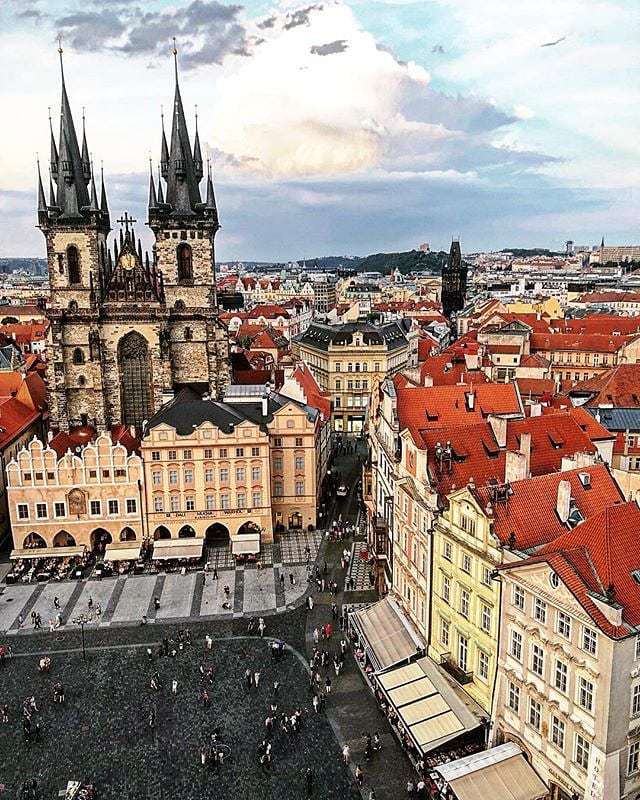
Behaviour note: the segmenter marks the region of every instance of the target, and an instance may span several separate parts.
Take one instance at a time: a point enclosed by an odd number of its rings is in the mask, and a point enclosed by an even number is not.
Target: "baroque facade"
[[[200,184],[205,175],[197,129],[192,151],[183,108],[176,69],[176,80],[170,146],[162,129],[160,176],[150,176],[148,222],[155,236],[153,259],[145,258],[128,214],[120,221],[123,226],[111,252],[107,240],[112,227],[103,176],[99,198],[83,124],[82,146],[78,142],[63,73],[60,134],[57,144],[51,130],[51,184],[48,204],[40,175],[38,191],[38,223],[46,239],[51,297],[49,315],[53,332],[47,356],[52,428],[65,431],[81,425],[91,425],[101,432],[121,423],[141,430],[144,422],[183,386],[190,386],[204,393],[220,396],[228,377],[228,345],[225,329],[218,320],[215,289],[214,240],[219,224],[211,173],[207,175],[205,201],[201,199]]]

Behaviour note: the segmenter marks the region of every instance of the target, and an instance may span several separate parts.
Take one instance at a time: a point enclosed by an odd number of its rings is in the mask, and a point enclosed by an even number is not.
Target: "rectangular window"
[[[101,500],[90,500],[90,514],[93,516],[99,516],[101,513]]]
[[[518,585],[514,585],[513,590],[513,605],[520,609],[520,610],[524,610],[525,604],[525,593],[523,589]]]
[[[529,713],[528,722],[535,730],[539,731],[541,726],[541,713],[542,711],[541,704],[533,698],[529,698]]]
[[[640,742],[635,742],[630,745],[628,757],[627,771],[629,775],[638,771],[640,764]]]
[[[243,457],[244,455],[244,448],[243,448],[239,447],[241,448],[236,448],[235,454],[236,452],[236,457]]]
[[[173,461],[177,460],[177,451],[175,450],[169,450],[168,453],[168,460]]]
[[[183,459],[186,460],[192,460],[192,450],[188,449],[183,451]]]
[[[478,651],[478,673],[481,680],[487,681],[489,676],[489,656],[482,651]]]
[[[636,684],[633,688],[632,693],[632,715],[636,716],[640,714],[640,684]]]
[[[450,578],[444,574],[442,577],[442,596],[446,603],[450,603]]]
[[[136,513],[137,509],[137,502],[135,498],[126,498],[126,508],[127,514],[132,514]]]
[[[296,481],[295,484],[295,492],[296,496],[302,496],[305,494],[304,481]]]
[[[587,626],[583,626],[582,648],[591,655],[596,655],[597,645],[597,635],[596,631]]]
[[[547,614],[547,603],[537,597],[534,602],[534,616],[537,621],[543,624],[546,624]]]
[[[213,483],[214,477],[214,472],[213,468],[206,468],[204,472],[205,483],[209,484]]]
[[[170,508],[172,512],[176,512],[180,511],[180,495],[171,495],[170,500]]]
[[[214,495],[210,494],[207,494],[205,498],[205,504],[206,510],[214,510],[215,508],[215,499]]]
[[[295,440],[295,446],[298,447],[302,447],[303,445],[303,441],[302,437],[296,437]]]
[[[283,496],[284,493],[282,481],[278,480],[274,482],[274,495],[277,496]]]
[[[238,492],[237,495],[237,508],[240,509],[244,509],[246,506],[246,496],[244,492]]]
[[[588,768],[590,749],[590,742],[581,735],[576,733],[575,736],[574,759],[576,764],[585,770]]]
[[[195,509],[195,498],[192,496],[187,496],[185,499],[185,507],[186,511],[194,511]]]
[[[204,458],[207,459],[212,459],[213,457],[213,450],[209,448],[204,449]]]
[[[571,637],[571,619],[569,615],[563,612],[559,611],[557,617],[557,630],[560,635],[568,639]]]
[[[470,598],[470,594],[466,589],[461,589],[460,594],[460,599],[459,612],[463,617],[468,618],[469,614]]]
[[[169,471],[169,484],[172,485],[177,485],[178,483],[178,474],[177,470],[173,469],[172,469],[170,470]]]
[[[476,528],[476,521],[471,517],[465,514],[460,513],[459,518],[459,523],[461,528],[467,533],[472,536],[475,536]]]
[[[17,514],[19,520],[29,520],[29,509],[27,504],[23,503],[19,503],[17,506]]]
[[[281,474],[283,471],[283,460],[282,456],[275,456],[274,459],[274,471],[277,473]]]
[[[443,557],[451,562],[452,559],[452,544],[448,541],[444,541],[443,546]]]
[[[491,608],[485,604],[482,604],[481,615],[481,627],[484,632],[491,633]]]
[[[164,509],[163,495],[156,495],[153,500],[154,506],[154,512],[162,512]]]
[[[534,643],[532,647],[531,664],[531,668],[533,672],[539,676],[542,676],[544,672],[544,652],[542,647]]]
[[[458,664],[461,670],[465,672],[467,671],[468,663],[468,639],[461,635],[459,635],[458,648]]]
[[[65,517],[66,513],[65,502],[56,502],[54,505],[54,513],[55,517]]]
[[[508,700],[508,704],[509,708],[517,714],[519,713],[520,703],[520,688],[512,682],[509,682]]]
[[[236,468],[236,482],[239,483],[244,483],[246,479],[246,472],[244,467],[240,467]]]
[[[220,468],[220,479],[221,483],[228,483],[229,479],[229,469],[225,467],[221,467],[223,468]]]
[[[565,737],[565,723],[555,716],[552,716],[551,721],[551,741],[559,750],[564,751]]]
[[[221,448],[219,451],[219,457],[222,458],[227,458],[228,456],[228,452],[227,448]]]
[[[162,473],[159,471],[154,471],[152,474],[152,485],[157,486],[161,485],[162,481]]]
[[[304,456],[296,456],[295,459],[295,470],[298,471],[303,471],[304,469]]]
[[[194,476],[193,469],[189,468],[185,468],[187,469],[184,469],[184,480],[185,484],[193,484],[193,480]]]
[[[566,664],[560,660],[556,660],[555,665],[554,685],[556,689],[564,694],[567,692],[568,680],[568,668]]]
[[[39,519],[46,519],[48,514],[47,503],[36,503],[36,517]]]
[[[281,448],[283,445],[283,441],[281,437],[275,437],[274,440],[274,447]]]
[[[152,451],[152,461],[160,461],[160,452],[158,451]]]
[[[517,631],[512,631],[511,636],[511,643],[510,652],[513,657],[518,661],[522,661],[522,634]]]
[[[224,509],[229,509],[229,496],[226,494],[222,494],[221,497],[221,509],[226,510]]]
[[[635,646],[635,661],[640,660],[640,635],[638,635],[637,637],[636,635]]]
[[[485,585],[491,585],[491,571],[488,567],[484,566],[482,568],[482,583]]]
[[[252,504],[253,508],[258,508],[262,506],[262,495],[260,491],[254,491],[252,494]]]
[[[253,483],[258,482],[261,480],[261,468],[257,466],[253,466],[251,471],[252,479]]]
[[[590,712],[593,710],[593,698],[594,686],[592,682],[581,676],[579,679],[578,692],[578,702],[581,707]]]
[[[260,448],[258,447],[252,447],[251,449],[251,453],[252,457],[259,457],[260,455]]]
[[[472,569],[472,560],[470,555],[463,553],[462,559],[462,563],[461,567],[464,572],[470,574]]]
[[[449,645],[449,635],[450,625],[448,621],[442,618],[441,617],[440,626],[440,638],[441,644],[448,648]]]
[[[108,513],[111,515],[117,515],[119,512],[119,501],[116,499],[109,499],[108,502]]]

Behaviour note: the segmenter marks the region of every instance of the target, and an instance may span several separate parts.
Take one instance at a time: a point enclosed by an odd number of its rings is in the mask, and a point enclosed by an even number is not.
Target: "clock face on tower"
[[[119,265],[125,269],[130,270],[134,268],[137,260],[134,254],[130,253],[123,253],[119,260]]]

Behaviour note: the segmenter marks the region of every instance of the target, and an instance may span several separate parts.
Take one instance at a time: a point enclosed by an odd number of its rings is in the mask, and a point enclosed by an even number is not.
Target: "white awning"
[[[142,544],[135,541],[125,541],[123,542],[113,542],[106,545],[105,552],[105,559],[112,561],[120,561],[137,560],[140,555]]]
[[[246,554],[257,554],[260,550],[260,534],[258,531],[239,535],[231,539],[232,549],[232,553],[235,555]]]
[[[412,629],[395,602],[392,598],[387,597],[372,605],[354,612],[350,616],[351,621],[363,640],[364,647],[375,671],[380,672],[409,659],[425,649],[425,643]]]
[[[439,671],[438,666],[430,659],[425,657],[408,665],[396,668],[375,677],[397,714],[399,719],[422,753],[426,753],[439,747],[463,733],[477,729],[480,725],[480,719],[470,711],[465,701],[457,695],[455,690]]]
[[[156,540],[154,543],[152,559],[157,560],[184,559],[196,559],[201,557],[204,543],[204,538],[184,538],[182,539],[176,539]]]
[[[512,741],[502,745],[447,763],[439,765],[435,770],[454,792],[458,800],[485,800],[488,796],[494,800],[540,800],[547,797],[548,789],[535,771],[526,760],[520,748]]]
[[[54,558],[64,558],[78,556],[83,556],[85,549],[85,545],[66,547],[40,548],[16,549],[11,551],[10,560],[29,559]]]

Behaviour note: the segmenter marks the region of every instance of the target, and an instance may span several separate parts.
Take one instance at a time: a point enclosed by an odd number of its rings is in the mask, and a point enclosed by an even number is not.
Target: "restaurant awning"
[[[238,535],[232,538],[232,552],[234,555],[247,554],[257,554],[260,550],[260,533],[256,531],[251,533]]]
[[[434,770],[455,794],[457,800],[485,800],[489,797],[493,800],[540,800],[547,797],[548,789],[535,771],[526,760],[520,748],[512,741],[485,751],[440,765]]]
[[[65,547],[41,548],[15,549],[11,551],[10,560],[29,559],[54,558],[63,558],[83,555],[85,548],[84,544],[79,546]]]
[[[124,542],[113,542],[106,545],[105,552],[105,560],[118,561],[137,560],[140,555],[142,544],[134,541],[126,541]]]
[[[380,672],[409,659],[425,649],[425,643],[411,627],[393,599],[387,597],[373,605],[357,610],[350,615],[351,623],[360,635],[363,645],[375,672]]]
[[[196,559],[201,557],[203,549],[204,538],[189,538],[187,539],[174,539],[158,540],[154,542],[152,559],[157,560],[182,559]]]
[[[377,681],[397,714],[400,721],[423,754],[439,747],[463,733],[470,732],[480,727],[480,708],[477,715],[473,714],[465,701],[457,695],[456,690],[440,672],[437,665],[430,659],[425,657],[408,665],[397,668],[377,676]]]

